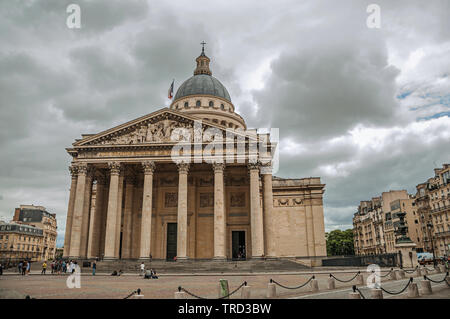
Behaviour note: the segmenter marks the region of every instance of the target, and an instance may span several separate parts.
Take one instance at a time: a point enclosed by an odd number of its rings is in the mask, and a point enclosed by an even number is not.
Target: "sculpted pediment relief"
[[[176,114],[172,111],[159,111],[157,115],[152,116],[153,113],[145,117],[127,123],[95,135],[89,135],[83,139],[74,143],[74,146],[115,145],[135,145],[145,143],[156,143],[185,142],[194,141],[194,137],[201,136],[204,143],[205,142],[211,141],[216,133],[211,134],[210,129],[214,129],[225,137],[225,130],[221,128],[215,127],[211,124],[202,122],[194,117],[187,117],[182,114]]]

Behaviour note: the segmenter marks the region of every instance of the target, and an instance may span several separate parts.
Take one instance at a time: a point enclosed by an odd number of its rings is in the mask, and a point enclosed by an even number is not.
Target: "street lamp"
[[[433,227],[433,224],[429,221],[428,220],[427,227],[429,231],[429,235],[431,242],[433,258],[433,263],[434,267],[436,267],[436,263],[435,254],[433,238],[431,231]]]

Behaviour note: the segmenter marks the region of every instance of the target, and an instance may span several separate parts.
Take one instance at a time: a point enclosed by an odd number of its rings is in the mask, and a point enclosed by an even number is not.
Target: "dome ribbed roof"
[[[186,96],[197,95],[202,94],[215,96],[220,97],[227,100],[227,101],[231,102],[230,96],[226,88],[222,84],[219,80],[212,76],[207,74],[197,74],[186,80],[178,89],[175,96],[175,100]]]

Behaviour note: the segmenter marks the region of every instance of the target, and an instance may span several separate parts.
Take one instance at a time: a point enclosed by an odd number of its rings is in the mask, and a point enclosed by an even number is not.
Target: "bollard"
[[[382,290],[377,288],[373,288],[372,290],[371,288],[371,295],[372,299],[383,299],[383,294]]]
[[[241,298],[242,299],[250,299],[250,286],[245,285],[245,286],[242,287]]]
[[[139,287],[136,292],[138,292],[131,297],[134,299],[143,299],[144,297],[145,296],[141,294],[141,290]]]
[[[331,274],[329,279],[328,277],[328,289],[331,290],[335,289],[335,279],[331,277]]]
[[[364,278],[363,274],[359,273],[357,277],[356,276],[357,282],[357,284],[360,285],[364,285]]]
[[[218,298],[220,298],[228,295],[229,293],[229,287],[228,280],[224,279],[220,279],[219,281],[218,292]],[[229,297],[225,298],[228,299]]]
[[[271,279],[271,281],[268,285],[268,287],[266,297],[269,298],[275,298],[276,296],[276,288],[275,284],[274,284]]]
[[[427,280],[424,278],[421,282],[422,294],[424,295],[428,295],[432,294],[432,291],[431,282]]]
[[[399,270],[394,270],[396,271],[391,271],[390,275],[390,279],[393,280],[398,280],[399,278],[399,274],[398,276]]]
[[[313,275],[313,278],[310,283],[311,291],[312,292],[317,292],[319,291],[318,282]]]
[[[176,299],[187,299],[187,296],[185,292],[179,291],[177,292],[175,292],[174,297]]]
[[[418,288],[416,283],[413,282],[409,285],[408,290],[408,298],[414,298],[419,297],[419,293]]]
[[[349,299],[361,299],[361,297],[360,293],[356,291],[356,287],[355,285],[352,287],[353,291],[349,293]]]

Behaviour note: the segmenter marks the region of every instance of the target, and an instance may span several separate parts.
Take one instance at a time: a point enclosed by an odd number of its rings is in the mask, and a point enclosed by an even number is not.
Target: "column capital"
[[[144,170],[144,175],[153,174],[154,170],[155,170],[156,166],[154,161],[145,161],[141,163]]]
[[[253,162],[248,162],[247,166],[250,171],[253,170],[259,170],[260,166],[260,162],[256,161],[251,161]]]
[[[72,178],[76,178],[78,174],[78,167],[75,165],[73,164],[68,167],[70,173],[72,177]]]
[[[122,164],[119,162],[108,162],[108,166],[110,170],[110,174],[113,175],[120,175],[120,174],[122,170]]]
[[[88,172],[88,167],[87,163],[80,163],[75,167],[77,167],[77,171],[78,175],[86,175]]]
[[[223,172],[225,168],[225,164],[223,163],[217,162],[213,162],[212,165],[214,172],[220,172],[224,173]]]
[[[183,173],[187,174],[188,173],[190,164],[185,162],[181,162],[177,164],[178,170],[180,174]]]

